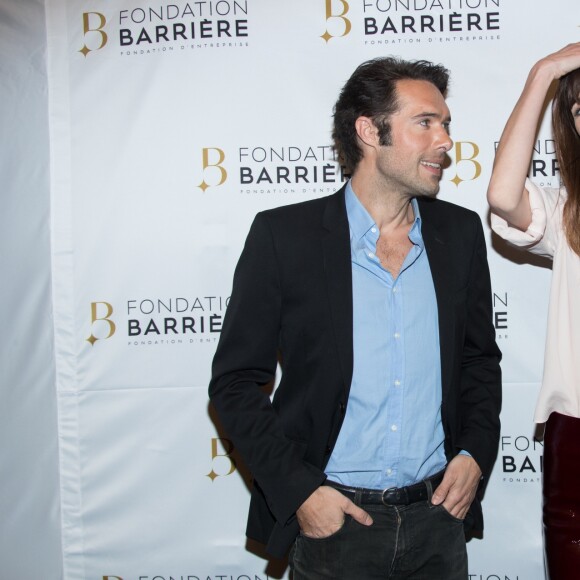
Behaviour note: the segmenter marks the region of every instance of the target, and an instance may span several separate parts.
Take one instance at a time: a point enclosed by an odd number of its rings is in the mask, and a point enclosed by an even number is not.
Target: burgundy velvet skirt
[[[546,564],[550,580],[580,580],[580,419],[553,412],[547,421],[544,438],[543,508],[544,535],[546,554]]]

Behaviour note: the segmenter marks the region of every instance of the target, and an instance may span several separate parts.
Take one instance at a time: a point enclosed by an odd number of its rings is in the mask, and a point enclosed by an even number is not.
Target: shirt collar
[[[372,218],[366,209],[360,201],[354,192],[351,185],[351,181],[349,180],[346,186],[345,198],[347,214],[351,235],[351,239],[358,240],[364,237],[369,230],[376,226]]]
[[[345,197],[346,209],[351,235],[351,239],[359,240],[365,236],[376,225],[368,212],[354,192],[351,185],[350,179],[346,185]],[[413,209],[415,218],[409,232],[409,239],[415,244],[423,246],[421,231],[421,219],[419,207],[416,198],[412,198],[411,202]]]

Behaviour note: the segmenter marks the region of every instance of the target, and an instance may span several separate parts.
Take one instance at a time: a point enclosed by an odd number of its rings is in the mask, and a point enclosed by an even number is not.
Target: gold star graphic
[[[458,187],[461,182],[463,181],[457,174],[453,179],[449,180],[452,182]]]

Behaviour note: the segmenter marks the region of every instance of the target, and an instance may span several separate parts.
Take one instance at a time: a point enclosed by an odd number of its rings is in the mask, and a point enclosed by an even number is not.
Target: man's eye
[[[424,119],[420,121],[420,125],[422,125],[428,127],[430,124],[430,120],[428,119]]]

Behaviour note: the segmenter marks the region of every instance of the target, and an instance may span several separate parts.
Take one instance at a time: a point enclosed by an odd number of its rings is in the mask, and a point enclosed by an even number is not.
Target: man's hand
[[[433,505],[437,505],[442,504],[445,509],[454,517],[460,519],[464,519],[469,508],[474,498],[482,473],[476,461],[471,457],[467,455],[458,455],[449,462],[442,482],[435,490],[431,501]]]
[[[318,539],[328,537],[340,529],[344,522],[344,514],[349,514],[360,524],[369,526],[374,522],[369,514],[338,491],[329,486],[320,486],[306,500],[297,511],[296,515],[302,532],[305,536]]]

